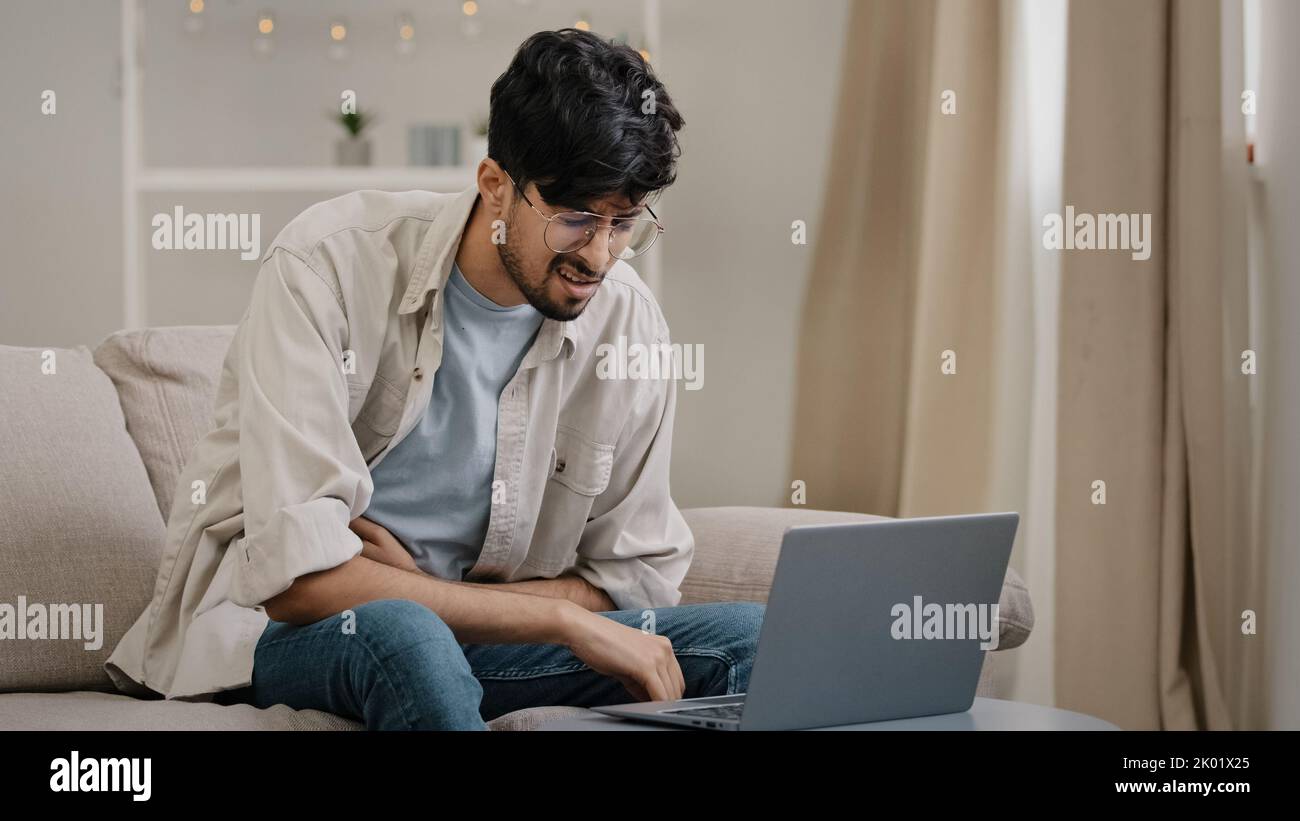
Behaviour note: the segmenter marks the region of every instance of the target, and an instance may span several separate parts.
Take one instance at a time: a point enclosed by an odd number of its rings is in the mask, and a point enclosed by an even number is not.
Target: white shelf
[[[474,179],[475,167],[305,167],[172,168],[139,169],[135,187],[142,192],[302,192],[347,191],[364,189],[409,190],[419,189],[441,192],[459,192],[470,186]]]
[[[143,270],[141,194],[164,192],[343,192],[363,189],[398,190],[426,190],[444,193],[460,192],[474,183],[476,166],[460,167],[253,167],[207,168],[176,167],[144,168],[143,159],[142,53],[145,34],[145,0],[119,0],[121,7],[123,193],[122,197],[123,259],[123,328],[139,328],[147,326],[146,277]],[[662,73],[661,20],[660,0],[641,0],[645,38],[657,72]],[[662,298],[662,243],[657,243],[636,268],[651,289]]]

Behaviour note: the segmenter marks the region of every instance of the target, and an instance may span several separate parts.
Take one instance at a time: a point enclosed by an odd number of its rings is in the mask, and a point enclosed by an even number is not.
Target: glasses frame
[[[503,171],[529,207],[548,223],[543,233],[543,241],[553,253],[574,253],[586,247],[592,240],[598,231],[608,228],[607,247],[611,256],[618,260],[627,261],[643,255],[651,249],[666,229],[659,221],[657,216],[647,203],[645,207],[653,219],[641,217],[612,217],[592,212],[567,210],[548,216],[535,206],[513,179],[512,175]],[[611,221],[608,226],[602,225],[586,230],[587,240],[575,248],[564,251],[552,247],[547,239],[547,232],[552,222],[562,216],[572,214],[583,215]],[[638,221],[652,223],[656,229],[649,244],[641,251],[629,257],[617,257],[609,246],[612,241],[614,220]]]

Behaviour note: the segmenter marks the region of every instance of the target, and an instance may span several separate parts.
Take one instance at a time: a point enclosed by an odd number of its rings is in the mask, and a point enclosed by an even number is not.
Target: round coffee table
[[[977,697],[969,711],[959,713],[820,728],[815,729],[864,731],[885,730],[1094,730],[1119,730],[1116,726],[1101,719],[1075,712],[1034,704]],[[538,729],[563,731],[570,730],[666,730],[691,729],[631,721],[592,712],[581,717],[558,720],[543,725]]]

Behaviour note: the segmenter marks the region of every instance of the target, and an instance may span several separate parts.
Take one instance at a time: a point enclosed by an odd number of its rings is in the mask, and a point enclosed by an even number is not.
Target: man
[[[646,198],[673,183],[682,117],[638,53],[575,29],[529,37],[491,90],[489,157],[478,165],[476,185],[457,194],[359,192],[315,205],[289,223],[269,248],[224,366],[216,400],[215,429],[197,445],[179,481],[154,598],[105,665],[120,689],[184,698],[320,709],[357,718],[371,728],[483,729],[486,720],[523,707],[559,704],[582,706],[744,692],[764,608],[752,603],[677,606],[694,539],[669,495],[669,458],[676,392],[672,378],[610,379],[598,359],[620,342],[668,345],[668,330],[658,305],[626,260],[642,254],[662,231]]]

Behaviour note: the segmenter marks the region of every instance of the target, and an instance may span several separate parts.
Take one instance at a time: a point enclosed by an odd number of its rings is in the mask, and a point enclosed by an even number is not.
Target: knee
[[[728,602],[716,605],[720,610],[718,620],[723,629],[722,633],[729,638],[732,652],[737,655],[752,658],[756,649],[765,613],[765,604],[753,602]]]
[[[715,696],[747,691],[765,610],[764,604],[749,602],[723,602],[701,605],[708,611],[703,614],[710,628],[707,642],[710,652],[706,653],[712,670],[688,696]]]
[[[743,664],[749,662],[755,655],[765,611],[765,605],[757,602],[738,601],[734,602],[719,602],[692,606],[705,608],[704,620],[709,626],[710,637],[709,642],[715,649],[726,653],[736,661]]]
[[[407,600],[390,599],[367,603],[355,609],[357,635],[362,637],[370,683],[367,691],[380,690],[395,699],[401,721],[408,727],[418,729],[482,729],[479,713],[482,690],[452,630],[436,613],[421,604]]]
[[[383,633],[389,633],[396,630],[424,628],[439,632],[447,627],[440,617],[425,605],[406,599],[381,599],[365,603],[345,612],[353,614],[359,632],[363,629]]]
[[[360,637],[376,659],[382,660],[402,655],[417,654],[454,653],[461,656],[460,646],[452,630],[434,611],[419,603],[403,599],[384,599],[366,603],[343,613],[345,633],[350,630]],[[352,622],[350,627],[346,624],[349,617]]]
[[[763,617],[767,612],[767,606],[756,601],[732,601],[727,608],[727,620],[732,629],[727,632],[735,637],[738,650],[753,659],[754,652],[758,650],[758,634],[763,630]]]

